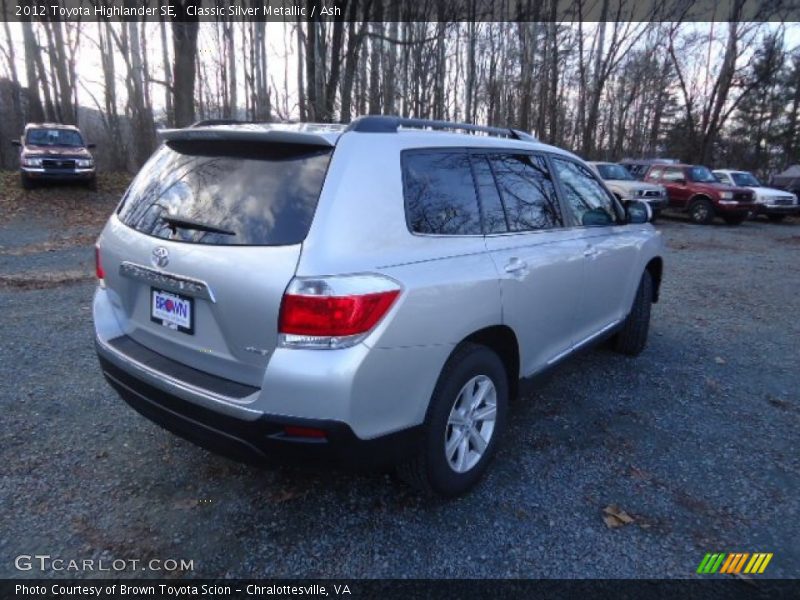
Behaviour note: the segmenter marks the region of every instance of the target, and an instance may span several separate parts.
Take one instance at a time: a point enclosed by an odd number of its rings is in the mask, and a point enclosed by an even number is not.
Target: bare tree
[[[174,7],[179,20],[172,22],[173,44],[173,60],[172,91],[175,126],[183,127],[195,121],[195,110],[194,101],[196,72],[195,67],[197,56],[197,44],[199,21],[197,16],[192,16],[187,9],[192,0],[169,0],[170,5]]]

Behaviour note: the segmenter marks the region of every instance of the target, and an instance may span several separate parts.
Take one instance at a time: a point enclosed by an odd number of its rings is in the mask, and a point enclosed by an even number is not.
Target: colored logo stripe
[[[716,573],[726,555],[715,553],[714,554],[708,553],[701,562],[697,570],[697,573],[705,574]]]
[[[720,573],[734,574],[739,573],[744,564],[745,560],[749,557],[749,553],[733,553],[728,555],[728,557],[720,571]]]
[[[755,553],[751,555],[750,553],[707,553],[704,557],[697,569],[697,574],[713,574],[718,572],[728,574],[741,574],[743,567],[746,574],[762,574],[773,556],[773,553]]]
[[[767,565],[770,561],[774,553],[755,553],[745,569],[744,573],[763,573]]]

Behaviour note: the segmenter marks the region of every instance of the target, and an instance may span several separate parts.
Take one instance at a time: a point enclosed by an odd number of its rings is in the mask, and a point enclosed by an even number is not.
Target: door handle
[[[515,257],[514,257],[505,265],[504,269],[506,273],[511,274],[518,274],[526,270],[528,266],[527,263]]]

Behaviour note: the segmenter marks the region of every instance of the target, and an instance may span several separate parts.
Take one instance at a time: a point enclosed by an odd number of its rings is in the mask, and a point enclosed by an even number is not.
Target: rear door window
[[[155,237],[191,243],[219,245],[292,245],[302,242],[308,234],[333,149],[312,146],[233,142],[216,140],[212,142],[171,142],[159,149],[138,174],[125,196],[118,212],[120,220],[129,227]],[[223,230],[227,233],[172,226],[167,218],[181,219]]]
[[[673,182],[684,179],[684,174],[683,169],[679,168],[666,168],[663,175],[663,181],[668,182]]]
[[[410,230],[415,233],[450,235],[469,235],[482,234],[481,218],[468,152],[446,151],[405,151],[402,155],[403,184],[407,221]]]
[[[563,225],[555,189],[544,159],[539,155],[503,153],[490,155],[489,160],[505,210],[509,231],[531,231],[558,227]]]
[[[498,190],[488,156],[473,155],[472,161],[477,189],[483,216],[484,230],[486,234],[499,233],[505,233],[509,231],[506,214],[501,197]]]

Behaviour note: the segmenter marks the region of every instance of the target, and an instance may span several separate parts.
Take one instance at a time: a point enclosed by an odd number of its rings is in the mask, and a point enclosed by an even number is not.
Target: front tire
[[[689,216],[693,223],[706,225],[711,223],[714,218],[714,209],[712,204],[708,199],[701,198],[692,202],[689,209]]]
[[[780,223],[784,220],[786,215],[778,214],[771,214],[767,215],[769,221],[776,223]]]
[[[31,190],[34,186],[34,182],[28,177],[23,172],[20,176],[21,187],[26,190]]]
[[[93,191],[97,191],[97,181],[96,177],[92,177],[91,179],[87,181],[86,186],[88,190]]]
[[[646,346],[648,336],[653,293],[653,283],[652,276],[649,271],[645,270],[642,276],[631,311],[624,323],[622,328],[614,338],[614,348],[617,352],[631,356],[638,356]]]
[[[484,346],[465,342],[458,348],[445,364],[432,396],[424,427],[423,441],[417,455],[397,467],[398,475],[406,482],[422,491],[446,497],[453,497],[466,493],[479,482],[494,455],[505,426],[508,408],[508,376],[501,360],[496,353]]]

